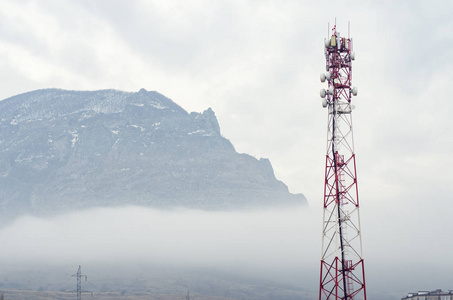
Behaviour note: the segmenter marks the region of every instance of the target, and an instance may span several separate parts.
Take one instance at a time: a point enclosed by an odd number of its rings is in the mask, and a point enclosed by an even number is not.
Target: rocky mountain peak
[[[13,216],[23,213],[51,214],[56,212],[93,207],[131,204],[159,207],[181,206],[205,209],[229,209],[260,205],[289,204],[305,204],[304,195],[293,195],[289,193],[286,185],[276,179],[270,162],[266,159],[258,160],[248,155],[237,153],[231,143],[220,134],[220,127],[213,110],[209,108],[202,113],[188,113],[173,101],[156,92],[150,92],[143,89],[136,93],[113,90],[87,91],[71,91],[55,89],[48,89],[29,92],[0,101],[0,214]]]
[[[213,136],[220,136],[220,127],[217,119],[214,112],[211,108],[206,109],[202,114],[194,112],[190,113],[190,116],[198,126],[204,130],[203,134]]]

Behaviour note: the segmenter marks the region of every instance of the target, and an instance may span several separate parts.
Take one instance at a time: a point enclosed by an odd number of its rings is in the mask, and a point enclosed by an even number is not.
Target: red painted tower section
[[[321,82],[327,82],[327,88],[320,91],[323,107],[327,108],[328,116],[328,124],[325,177],[321,265],[320,272],[320,278],[319,299],[339,300],[366,299],[365,275],[360,224],[358,191],[356,169],[356,162],[353,139],[352,112],[354,108],[351,104],[352,97],[357,95],[357,88],[352,86],[352,62],[355,58],[352,39],[341,37],[335,26],[332,30],[331,35],[325,41],[326,73],[321,74]]]

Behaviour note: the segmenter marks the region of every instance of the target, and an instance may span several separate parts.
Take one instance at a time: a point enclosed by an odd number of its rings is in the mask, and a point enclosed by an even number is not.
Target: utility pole
[[[182,299],[190,300],[192,298],[193,299],[190,295],[190,291],[188,291],[185,297],[185,298]]]
[[[81,295],[83,294],[81,293],[91,293],[92,297],[94,292],[82,290],[81,283],[81,278],[84,277],[86,282],[87,280],[87,275],[83,275],[81,272],[81,268],[80,264],[77,273],[72,275],[72,277],[76,277],[77,279],[77,288],[75,291],[71,291],[76,293],[77,300],[81,300],[82,299]]]

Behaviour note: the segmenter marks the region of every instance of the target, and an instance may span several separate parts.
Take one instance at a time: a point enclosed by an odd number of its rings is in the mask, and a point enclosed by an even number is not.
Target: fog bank
[[[306,208],[231,212],[209,212],[185,209],[165,211],[139,207],[125,207],[121,208],[101,208],[61,215],[52,218],[22,217],[9,226],[0,230],[0,239],[5,242],[0,251],[0,261],[9,264],[31,264],[36,263],[84,265],[95,264],[156,264],[185,267],[202,267],[226,270],[283,281],[301,282],[300,276],[305,272],[317,270],[319,262],[320,228],[320,220]],[[314,283],[318,276],[313,276]]]

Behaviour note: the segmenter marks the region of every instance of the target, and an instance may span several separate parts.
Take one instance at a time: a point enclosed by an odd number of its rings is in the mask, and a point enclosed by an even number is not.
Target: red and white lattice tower
[[[321,261],[319,299],[343,300],[361,299],[366,300],[365,278],[359,212],[359,204],[356,169],[356,163],[354,150],[352,120],[351,114],[354,107],[351,103],[352,96],[357,96],[357,89],[352,86],[352,63],[354,56],[351,38],[341,37],[335,26],[332,30],[331,35],[325,41],[326,73],[321,74],[321,82],[327,81],[327,88],[320,91],[323,107],[327,108],[328,116],[327,150],[326,157],[322,243],[322,256]]]

